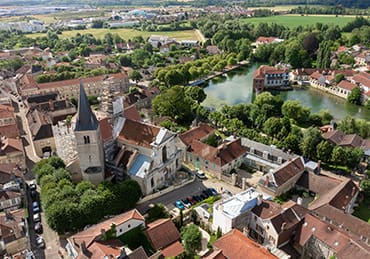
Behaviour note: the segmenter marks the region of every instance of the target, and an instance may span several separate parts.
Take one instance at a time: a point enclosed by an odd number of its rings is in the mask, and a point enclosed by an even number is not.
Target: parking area
[[[199,195],[203,192],[202,191],[208,188],[214,188],[216,192],[221,193],[225,192],[230,192],[231,194],[235,194],[241,192],[240,188],[230,185],[224,182],[217,179],[212,179],[210,178],[206,179],[202,179],[196,178],[196,180],[190,183],[175,190],[165,194],[159,197],[146,201],[138,205],[137,208],[140,212],[140,213],[145,214],[148,209],[150,204],[156,204],[160,203],[164,205],[169,211],[175,208],[175,202],[178,200],[184,199],[190,196]]]

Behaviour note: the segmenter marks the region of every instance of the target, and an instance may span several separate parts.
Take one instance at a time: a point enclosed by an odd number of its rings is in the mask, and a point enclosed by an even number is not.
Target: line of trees
[[[82,181],[76,184],[71,181],[71,176],[70,172],[66,170],[63,161],[58,157],[53,156],[47,159],[42,160],[35,165],[33,169],[37,182],[41,187],[41,194],[40,194],[42,205],[48,224],[51,228],[59,233],[80,230],[85,226],[89,224],[95,224],[108,215],[115,215],[131,209],[135,207],[142,194],[139,184],[136,181],[130,180],[114,184],[110,182],[103,182],[97,186],[87,181]]]

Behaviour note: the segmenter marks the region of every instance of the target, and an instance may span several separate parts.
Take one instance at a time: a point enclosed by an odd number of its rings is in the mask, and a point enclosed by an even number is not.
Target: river
[[[254,96],[252,85],[253,72],[258,68],[259,64],[254,64],[248,68],[246,67],[230,72],[226,75],[213,79],[206,84],[204,89],[207,95],[207,97],[203,103],[204,106],[217,109],[221,107],[225,104],[232,105],[242,103],[251,103]],[[296,89],[289,91],[283,91],[275,93],[280,95],[284,101],[287,100],[299,100],[303,106],[309,107],[313,113],[323,110],[328,110],[333,115],[335,119],[339,120],[348,115],[358,118],[370,121],[370,111],[364,107],[351,104],[344,99],[323,92],[312,88],[306,89]]]

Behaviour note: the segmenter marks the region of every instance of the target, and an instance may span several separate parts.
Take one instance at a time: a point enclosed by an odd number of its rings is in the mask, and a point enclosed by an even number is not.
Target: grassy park
[[[109,33],[109,32],[113,34],[118,33],[122,38],[126,40],[131,39],[136,36],[142,36],[144,39],[149,37],[152,35],[160,35],[167,36],[172,38],[176,38],[178,40],[182,40],[186,39],[201,40],[194,30],[171,31],[157,32],[139,31],[139,30],[123,28],[117,29],[91,29],[79,30],[63,31],[59,38],[69,38],[74,36],[78,33],[83,34],[87,34],[91,33],[98,38],[103,38],[105,34]],[[34,38],[45,35],[45,33],[36,33],[30,34],[27,36]]]
[[[309,15],[305,16],[295,15],[278,15],[280,16],[259,17],[251,18],[247,18],[243,19],[244,22],[249,23],[256,24],[264,22],[267,23],[274,23],[278,24],[292,28],[292,27],[296,27],[300,25],[302,26],[313,25],[317,23],[328,24],[332,24],[337,25],[341,27],[345,25],[349,22],[355,19],[355,16],[338,16],[338,17],[331,15]]]

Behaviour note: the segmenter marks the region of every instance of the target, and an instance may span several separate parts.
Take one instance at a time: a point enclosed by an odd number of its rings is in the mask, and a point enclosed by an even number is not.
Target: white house
[[[222,233],[226,233],[235,228],[242,230],[247,227],[250,217],[250,211],[258,204],[258,200],[267,199],[272,198],[260,193],[253,188],[250,188],[246,190],[225,200],[218,202],[213,205],[213,222],[212,227],[215,232],[219,228],[221,229]]]
[[[71,258],[86,258],[82,255],[87,255],[93,253],[92,249],[95,243],[102,240],[107,231],[111,230],[114,225],[116,231],[115,236],[118,237],[131,230],[137,227],[141,226],[145,227],[145,220],[143,216],[135,209],[114,217],[91,227],[72,236],[67,239],[68,243],[67,242],[66,248]],[[104,245],[100,243],[100,246]],[[109,247],[109,245],[105,245],[105,246]]]

